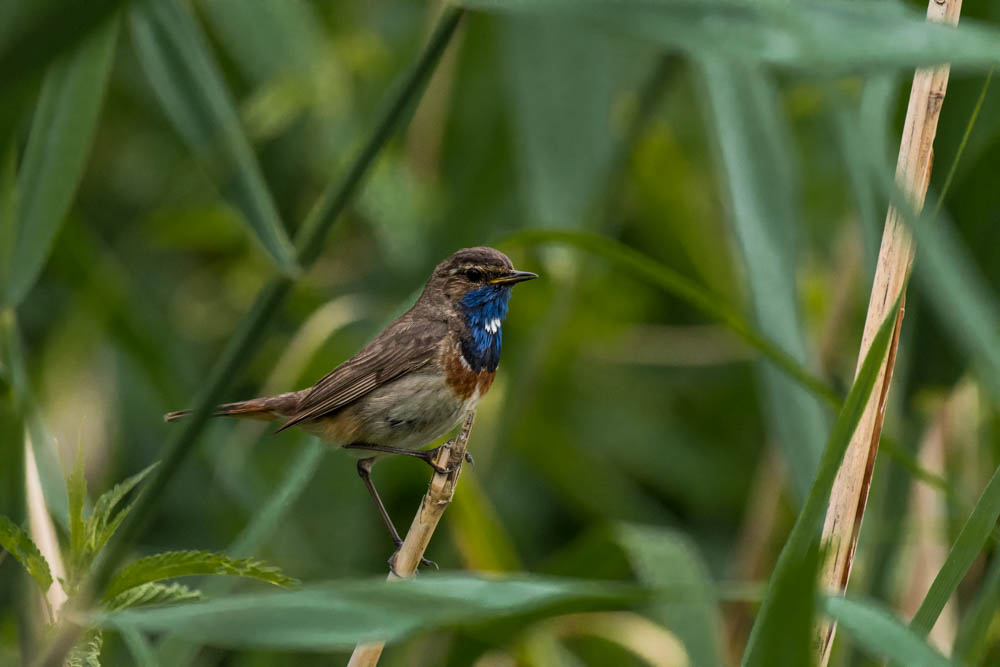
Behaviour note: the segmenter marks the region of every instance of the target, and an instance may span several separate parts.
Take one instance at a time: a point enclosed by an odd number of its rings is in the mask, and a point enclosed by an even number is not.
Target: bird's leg
[[[398,576],[394,569],[394,562],[396,554],[401,547],[403,542],[389,515],[385,506],[371,480],[371,468],[376,458],[371,457],[358,460],[357,465],[358,474],[368,490],[377,507],[381,517],[387,528],[395,545],[396,549],[389,561],[390,569]],[[435,562],[422,557],[421,564],[438,568]]]
[[[393,447],[385,445],[366,443],[354,443],[343,446],[346,449],[356,449],[376,452],[409,456],[421,459],[439,474],[449,474],[455,471],[456,467],[443,468],[434,463],[434,459],[441,448],[449,445],[454,441],[449,442],[430,450],[413,450]],[[471,456],[466,452],[466,460],[475,466]]]

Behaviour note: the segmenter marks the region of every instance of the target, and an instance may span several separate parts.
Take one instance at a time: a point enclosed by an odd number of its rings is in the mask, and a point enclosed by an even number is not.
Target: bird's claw
[[[471,468],[475,470],[475,461],[472,455],[467,451],[466,450],[464,457],[465,461],[469,463]]]
[[[388,559],[388,563],[390,571],[393,575],[400,579],[405,578],[396,571],[395,566],[396,558],[402,545],[398,544],[396,550]],[[437,563],[425,557],[420,557],[420,565],[427,567],[433,567],[437,570],[441,570],[440,569]],[[417,576],[419,569],[414,571],[413,576]]]

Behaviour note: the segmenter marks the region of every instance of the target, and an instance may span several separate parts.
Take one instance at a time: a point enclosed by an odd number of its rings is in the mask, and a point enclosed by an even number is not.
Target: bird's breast
[[[444,370],[447,385],[461,400],[478,402],[489,390],[493,382],[496,372],[485,368],[478,371],[474,370],[465,357],[461,343],[457,339],[453,339],[443,346],[440,359],[440,363]]]

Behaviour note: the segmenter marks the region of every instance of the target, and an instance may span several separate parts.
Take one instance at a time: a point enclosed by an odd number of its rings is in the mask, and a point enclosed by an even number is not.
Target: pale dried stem
[[[452,498],[466,453],[475,414],[472,410],[468,415],[458,436],[448,445],[440,449],[434,463],[443,469],[454,469],[450,474],[435,473],[416,513],[402,545],[397,553],[393,564],[395,572],[388,575],[389,582],[410,578],[414,575],[437,526]],[[357,645],[347,667],[375,667],[384,648],[384,642]]]
[[[837,594],[846,591],[871,479],[894,362],[903,310],[901,301],[891,346],[861,420],[849,446],[834,485],[823,531],[823,537],[828,546],[821,580],[828,591]],[[909,197],[914,208],[919,211],[923,206],[929,179],[933,154],[932,148],[949,75],[949,65],[943,65],[932,68],[918,69],[914,76],[896,169],[896,182]],[[859,369],[881,324],[902,292],[913,258],[913,243],[897,209],[890,207],[887,216],[858,359]],[[927,15],[929,21],[957,25],[962,0],[930,0]],[[819,666],[826,666],[835,631],[835,624],[824,624],[820,626],[817,644]]]

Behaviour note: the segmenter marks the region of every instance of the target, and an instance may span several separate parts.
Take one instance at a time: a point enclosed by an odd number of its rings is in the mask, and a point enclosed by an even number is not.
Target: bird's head
[[[510,259],[503,252],[487,247],[476,247],[459,250],[436,267],[428,283],[428,287],[441,294],[452,304],[459,305],[466,310],[472,310],[502,301],[504,313],[513,286],[518,283],[536,278],[537,274],[515,270]]]

